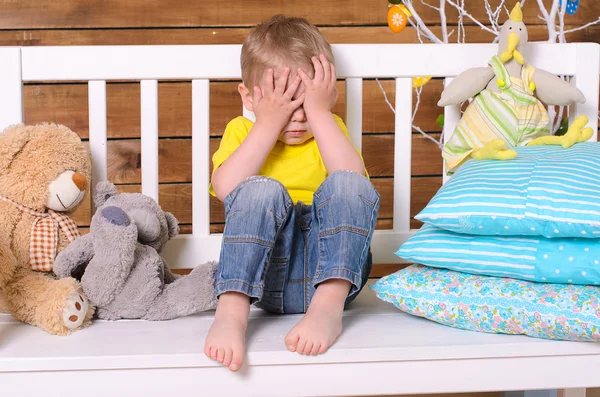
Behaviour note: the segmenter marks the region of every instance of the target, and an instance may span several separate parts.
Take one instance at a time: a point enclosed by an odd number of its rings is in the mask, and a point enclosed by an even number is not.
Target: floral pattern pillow
[[[578,341],[600,341],[600,288],[593,286],[537,283],[506,278],[490,277],[432,268],[421,265],[412,265],[395,273],[380,279],[370,288],[384,301],[391,303],[402,311],[452,327],[481,332],[512,334],[522,334],[539,338]]]

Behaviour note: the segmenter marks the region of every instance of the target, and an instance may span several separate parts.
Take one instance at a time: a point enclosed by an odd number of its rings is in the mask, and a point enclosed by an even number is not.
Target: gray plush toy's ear
[[[165,212],[165,216],[167,221],[169,238],[171,239],[179,234],[179,226],[177,218],[172,214],[169,212]]]
[[[107,200],[111,197],[116,196],[118,192],[115,185],[107,181],[102,181],[97,184],[94,190],[94,203],[96,207],[100,207],[104,205]]]

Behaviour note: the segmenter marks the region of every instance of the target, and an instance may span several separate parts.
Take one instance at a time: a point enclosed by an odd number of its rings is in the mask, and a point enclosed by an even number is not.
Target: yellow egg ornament
[[[433,77],[429,76],[416,76],[418,77],[413,77],[412,83],[412,87],[415,88],[417,88],[423,86],[428,83],[431,79]]]
[[[402,4],[391,4],[388,13],[387,18],[388,26],[394,33],[398,33],[402,31],[406,26],[408,21],[408,17],[412,16],[408,9]]]

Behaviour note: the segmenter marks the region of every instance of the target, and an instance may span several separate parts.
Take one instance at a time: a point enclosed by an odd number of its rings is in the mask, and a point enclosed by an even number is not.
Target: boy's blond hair
[[[303,18],[295,17],[287,17],[280,14],[272,17],[269,21],[259,24],[248,34],[243,43],[241,55],[241,66],[243,83],[250,91],[254,85],[258,85],[266,69],[271,67],[287,65],[291,68],[303,67],[306,72],[313,71],[311,57],[323,54],[333,64],[334,60],[330,45],[318,28]]]

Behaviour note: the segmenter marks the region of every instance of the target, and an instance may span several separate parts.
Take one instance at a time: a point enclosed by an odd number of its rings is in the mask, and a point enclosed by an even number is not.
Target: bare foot
[[[243,362],[245,346],[245,336],[249,313],[250,304],[249,299],[246,295],[235,292],[227,292],[220,296],[215,315],[215,319],[206,338],[204,352],[208,357],[221,363],[232,371],[236,371],[240,369]]]
[[[322,283],[317,288],[308,310],[300,322],[289,332],[285,338],[285,342],[289,351],[296,352],[305,355],[314,355],[321,354],[327,351],[333,344],[342,331],[342,315],[344,308],[345,301],[350,290],[351,283],[345,280],[337,279],[333,279]]]

